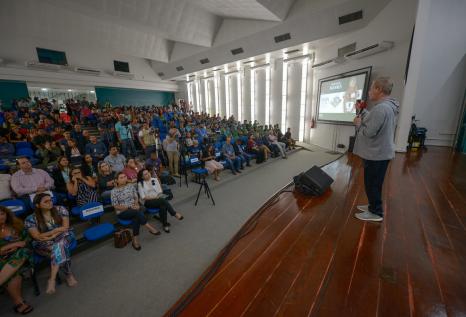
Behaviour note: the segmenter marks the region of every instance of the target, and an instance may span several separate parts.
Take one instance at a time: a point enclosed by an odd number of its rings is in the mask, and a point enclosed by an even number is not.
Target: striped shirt
[[[13,174],[11,180],[11,187],[18,196],[22,196],[28,194],[36,193],[38,187],[45,187],[48,191],[54,187],[54,181],[49,175],[46,171],[40,169],[32,168],[32,170],[30,173],[26,173],[20,170]]]

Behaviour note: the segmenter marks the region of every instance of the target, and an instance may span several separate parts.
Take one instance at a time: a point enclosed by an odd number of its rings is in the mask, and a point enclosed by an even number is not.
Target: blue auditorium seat
[[[107,223],[100,223],[95,225],[94,225],[84,231],[83,236],[89,241],[95,241],[107,236],[111,234],[115,231],[113,224]],[[79,215],[82,220],[88,220],[98,218],[102,216],[104,212],[103,205],[99,202],[92,202],[79,207],[80,212]]]
[[[12,211],[16,216],[20,216],[27,212],[27,208],[22,200],[16,199],[9,199],[11,200],[7,200],[0,202],[0,206],[2,206],[6,207]]]

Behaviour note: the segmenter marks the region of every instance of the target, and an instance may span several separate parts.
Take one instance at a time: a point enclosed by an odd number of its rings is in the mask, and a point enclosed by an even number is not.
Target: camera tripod
[[[198,176],[202,177],[199,183],[200,185],[195,204],[196,207],[202,190],[204,187],[205,194],[208,196],[206,197],[211,199],[214,206],[215,206],[215,202],[212,195],[208,184],[206,180],[206,175],[204,174]]]

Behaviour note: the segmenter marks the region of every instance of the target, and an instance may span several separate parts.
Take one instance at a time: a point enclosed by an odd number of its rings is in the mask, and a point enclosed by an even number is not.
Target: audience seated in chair
[[[27,314],[33,310],[32,306],[25,302],[21,292],[21,288],[22,280],[21,271],[32,266],[33,262],[32,256],[32,252],[28,247],[29,236],[21,220],[15,217],[13,213],[6,207],[0,206],[0,287],[4,286],[7,292],[10,296],[13,302],[15,312],[21,314]]]
[[[214,180],[218,181],[220,180],[219,176],[219,172],[224,169],[223,165],[219,162],[215,160],[215,150],[213,145],[211,144],[210,144],[202,151],[201,156],[201,160],[204,162],[205,166],[209,173],[214,175]]]
[[[115,173],[120,172],[125,168],[126,160],[125,156],[119,153],[118,147],[114,145],[111,145],[109,155],[103,160],[106,162],[111,166],[112,171],[117,172]]]
[[[162,187],[158,178],[152,177],[150,171],[144,168],[138,174],[138,190],[141,203],[147,208],[152,208],[150,209],[158,208],[160,209],[159,214],[160,220],[163,226],[163,230],[168,233],[170,232],[169,228],[170,224],[167,220],[167,213],[181,221],[184,217],[180,213],[176,212],[168,201],[164,197],[163,191]]]
[[[88,203],[98,201],[98,196],[96,188],[96,183],[93,177],[84,175],[80,167],[74,167],[70,169],[69,180],[66,185],[69,194],[75,197],[77,206],[82,206]]]
[[[240,158],[241,162],[240,163],[241,169],[244,169],[244,165],[246,162],[246,166],[251,166],[250,163],[250,155],[243,150],[242,146],[242,142],[240,138],[237,138],[235,143],[233,145],[235,153],[236,156]]]
[[[125,167],[122,172],[127,176],[128,180],[128,182],[132,183],[136,183],[137,182],[138,172],[141,170],[142,166],[133,158],[129,158]]]
[[[140,251],[141,247],[139,239],[140,227],[142,224],[152,235],[159,235],[160,233],[158,230],[148,223],[144,214],[144,209],[140,206],[137,192],[135,186],[128,183],[127,177],[122,171],[116,174],[115,181],[116,185],[111,192],[111,201],[118,218],[124,220],[130,220],[132,225],[133,237],[132,245],[135,250]]]
[[[97,180],[97,164],[90,154],[85,154],[82,161],[81,166],[83,172],[85,176],[87,176],[91,177],[95,180]]]
[[[40,193],[35,196],[33,201],[34,213],[28,216],[25,221],[25,225],[32,239],[32,245],[34,252],[50,259],[51,270],[47,285],[46,294],[55,294],[56,278],[59,270],[62,270],[66,277],[67,284],[71,287],[75,286],[77,282],[71,270],[71,252],[70,248],[75,238],[70,226],[68,210],[61,206],[54,206],[51,196],[46,193]]]
[[[11,187],[18,197],[24,201],[27,206],[30,205],[30,199],[29,195],[43,192],[51,190],[54,186],[54,181],[47,172],[41,169],[32,168],[32,165],[27,157],[19,157],[16,161],[17,165],[20,169],[12,175],[11,182]]]
[[[103,161],[101,161],[98,165],[98,186],[100,193],[101,196],[104,201],[110,199],[111,195],[111,190],[114,188],[115,184],[115,176],[116,172],[112,171],[110,166],[107,162]]]
[[[7,142],[7,138],[3,136],[0,136],[0,158],[13,158],[15,155],[15,148],[13,144]]]
[[[94,164],[97,164],[101,159],[102,161],[107,153],[107,148],[103,142],[99,141],[98,141],[96,136],[90,136],[89,139],[90,142],[85,145],[85,154],[87,154],[91,156],[93,160]]]
[[[225,143],[222,148],[222,152],[224,156],[224,157],[228,164],[230,169],[234,175],[235,175],[242,172],[238,169],[240,168],[241,159],[235,155],[235,152],[233,147],[231,143],[231,137],[227,137]]]
[[[255,140],[254,141],[254,136],[251,134],[249,137],[247,146],[246,148],[248,153],[256,155],[256,163],[260,164],[261,163],[267,160],[269,155],[271,154],[271,152],[267,146],[257,144]]]

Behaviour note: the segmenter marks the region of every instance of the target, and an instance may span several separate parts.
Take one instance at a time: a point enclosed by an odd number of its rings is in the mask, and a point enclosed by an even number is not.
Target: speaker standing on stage
[[[360,212],[355,214],[355,217],[364,221],[382,221],[384,217],[382,203],[382,190],[385,174],[390,160],[394,158],[395,154],[395,150],[394,137],[399,106],[398,102],[388,96],[391,94],[393,84],[389,78],[382,77],[375,80],[372,84],[369,91],[369,97],[373,104],[371,111],[363,109],[358,116],[353,120],[358,129],[355,143],[353,153],[359,156],[363,159],[364,169],[364,179],[365,189],[369,204],[356,207]]]

